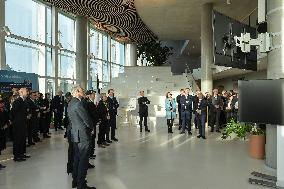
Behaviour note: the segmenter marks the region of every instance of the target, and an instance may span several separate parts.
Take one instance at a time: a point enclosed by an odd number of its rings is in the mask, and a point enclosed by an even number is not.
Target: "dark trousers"
[[[182,125],[182,119],[181,110],[182,109],[178,108],[179,122],[179,127],[183,126]]]
[[[210,124],[209,124],[211,127],[211,131],[215,131],[214,130],[215,125],[214,127],[215,124],[216,126],[216,130],[219,131],[220,127],[220,112],[221,114],[220,110],[216,110],[216,111],[213,112],[213,110],[210,116]]]
[[[61,127],[62,126],[63,112],[56,112],[58,113],[54,113],[54,125],[56,131],[59,127]]]
[[[111,139],[114,139],[116,134],[115,129],[116,131],[116,115],[112,116],[110,118],[110,124],[108,125],[110,125]]]
[[[172,132],[172,128],[174,119],[167,119],[168,133]]]
[[[95,146],[96,134],[92,134],[91,138],[92,138],[90,150],[90,155],[94,155],[95,153]]]
[[[184,111],[181,113],[182,117],[182,132],[184,132],[187,126],[188,132],[191,132],[191,126],[192,112],[190,111]]]
[[[205,136],[205,128],[206,116],[207,118],[206,114],[196,114],[198,129],[199,127],[199,135],[206,137]]]
[[[196,112],[194,115],[194,124],[196,129],[200,128],[198,126],[198,116]]]
[[[34,140],[38,140],[39,136],[38,134],[39,130],[39,125],[40,121],[39,123],[39,118],[35,117],[31,119],[32,131],[32,136]]]
[[[142,125],[144,119],[144,121],[145,130],[148,130],[147,121],[147,116],[140,116],[139,124],[140,126],[140,131],[142,131],[143,126]]]
[[[72,176],[74,181],[77,181],[77,188],[80,189],[86,189],[86,178],[88,167],[90,152],[90,145],[87,141],[86,143],[73,143],[74,152],[74,156],[73,169]]]
[[[52,113],[47,113],[46,120],[46,125],[47,133],[49,133],[49,130],[51,122],[52,117]]]
[[[98,139],[97,144],[102,144],[104,143],[106,139],[105,138],[106,133],[108,124],[108,121],[105,120],[100,123],[99,128]]]
[[[19,158],[25,154],[26,152],[26,138],[25,131],[21,129],[21,130],[14,126],[13,131],[14,138],[13,145],[13,152],[14,158]],[[20,127],[25,127],[25,125],[23,124],[21,124]]]
[[[33,137],[32,132],[33,134],[32,124],[31,120],[29,120],[27,126],[27,132],[28,144],[31,144],[33,142],[33,138],[32,135]]]

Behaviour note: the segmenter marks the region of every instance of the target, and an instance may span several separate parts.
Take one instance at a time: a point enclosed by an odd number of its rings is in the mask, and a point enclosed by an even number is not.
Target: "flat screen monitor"
[[[239,88],[239,98],[238,102],[239,108],[239,118],[241,122],[259,123],[266,124],[280,125],[284,125],[284,83],[284,79],[279,79],[277,80],[255,80],[245,81],[243,80],[238,82]]]
[[[213,11],[213,31],[214,49],[213,47],[214,55],[214,64],[220,66],[230,67],[249,70],[257,70],[257,49],[252,45],[250,53],[243,53],[240,48],[235,46],[234,35],[240,37],[242,32],[250,33],[251,38],[256,38],[257,36],[255,28],[249,26],[239,22],[231,18],[216,11]]]

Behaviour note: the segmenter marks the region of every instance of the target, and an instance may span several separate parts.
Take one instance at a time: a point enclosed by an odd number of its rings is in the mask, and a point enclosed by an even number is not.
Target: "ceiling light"
[[[6,36],[10,36],[12,34],[8,26],[4,26],[2,30],[5,34]]]
[[[231,4],[231,0],[226,0],[227,4],[230,5]]]

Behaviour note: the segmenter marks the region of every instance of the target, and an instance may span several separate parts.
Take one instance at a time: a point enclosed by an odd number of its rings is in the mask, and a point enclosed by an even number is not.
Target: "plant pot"
[[[249,153],[252,158],[259,159],[264,159],[265,155],[265,136],[263,135],[251,135],[249,138]]]

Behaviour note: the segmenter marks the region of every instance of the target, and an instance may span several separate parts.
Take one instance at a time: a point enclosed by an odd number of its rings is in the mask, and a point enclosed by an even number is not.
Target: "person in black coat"
[[[6,147],[6,130],[8,126],[9,120],[9,119],[5,105],[5,103],[2,98],[0,94],[0,154],[1,156],[1,151],[5,149]],[[6,167],[7,166],[5,166],[1,164],[0,165],[0,170]]]
[[[202,92],[198,93],[198,101],[197,106],[195,111],[196,113],[197,123],[199,130],[199,136],[198,134],[197,138],[201,138],[206,139],[205,134],[205,124],[207,117],[207,109],[208,105],[207,101],[204,97],[202,93],[200,93]]]
[[[182,124],[182,130],[180,134],[184,134],[187,127],[188,131],[188,134],[191,135],[192,135],[191,128],[191,122],[193,109],[193,96],[189,94],[191,89],[187,88],[186,87],[184,96],[182,96],[180,100],[181,106]]]
[[[28,137],[28,145],[34,145],[34,142],[39,142],[40,140],[39,136],[38,135],[40,119],[40,108],[37,103],[36,101],[37,97],[37,95],[35,91],[32,91],[30,94],[29,98],[26,99],[28,106],[29,113],[28,128],[28,133],[27,131]]]
[[[13,149],[14,161],[24,161],[30,156],[25,155],[26,151],[26,125],[28,113],[27,112],[27,104],[25,101],[28,95],[28,90],[25,88],[20,88],[19,93],[20,97],[19,97],[13,102],[11,110],[11,119],[13,127],[13,134],[14,138],[13,145]]]
[[[64,110],[64,100],[63,93],[64,92],[60,91],[59,90],[58,95],[54,96],[53,100],[52,98],[51,106],[54,113],[54,123],[55,131],[59,130],[57,129],[64,130],[62,127],[62,123]]]
[[[220,117],[221,111],[223,104],[222,98],[220,97],[218,93],[218,89],[214,89],[213,91],[213,95],[211,99],[212,99],[212,103],[214,107],[213,111],[212,112],[212,118],[211,122],[212,120],[210,127],[211,125],[211,132],[214,132],[214,125],[216,125],[216,132],[220,132]]]
[[[181,88],[180,93],[176,98],[177,104],[178,102],[178,108],[179,122],[179,130],[180,130],[182,126],[182,121],[181,110],[181,106],[180,99],[182,95],[183,97],[184,93],[184,89],[182,89]]]
[[[92,139],[91,146],[90,159],[95,159],[96,155],[95,154],[95,149],[96,131],[96,126],[99,121],[98,109],[97,108],[95,104],[95,100],[96,96],[95,97],[96,92],[92,90],[88,90],[85,95],[87,96],[85,97],[83,101],[87,109],[89,114],[92,119],[93,124],[94,128],[92,132]],[[89,167],[93,167],[91,166],[89,165]]]
[[[115,96],[114,98],[114,91],[113,89],[109,89],[108,92],[108,101],[109,107],[110,121],[110,125],[109,123],[111,134],[111,140],[115,141],[117,142],[118,140],[115,135],[116,135],[116,131],[115,133],[116,127],[116,122],[117,110],[119,106],[119,104],[116,98]],[[107,140],[109,140],[109,136],[108,135],[110,134],[107,134]]]
[[[140,91],[140,97],[138,98],[139,110],[139,115],[140,119],[139,122],[140,128],[140,132],[142,132],[142,123],[144,119],[145,132],[146,130],[146,132],[150,132],[150,130],[148,128],[147,124],[148,110],[148,105],[146,104],[150,104],[150,102],[147,97],[144,96],[144,91]]]
[[[47,106],[48,107],[46,111],[46,130],[47,132],[45,133],[50,134],[49,130],[52,118],[51,102],[51,97],[50,93],[46,93],[45,95],[44,102]]]
[[[95,189],[95,187],[91,187],[87,186],[86,178],[89,160],[91,143],[92,138],[91,137],[91,132],[93,129],[93,124],[92,119],[89,115],[85,106],[81,99],[85,96],[83,88],[79,86],[75,86],[72,90],[72,95],[73,97],[69,103],[68,108],[68,116],[70,121],[71,127],[71,137],[73,144],[74,152],[73,167],[72,178],[73,176],[72,187],[80,189]]]
[[[106,143],[110,141],[106,141],[106,135],[110,118],[109,111],[109,107],[106,94],[101,94],[101,99],[98,105],[99,118],[101,122],[100,123],[99,128],[98,139],[97,143],[99,148],[104,148],[110,144]]]

